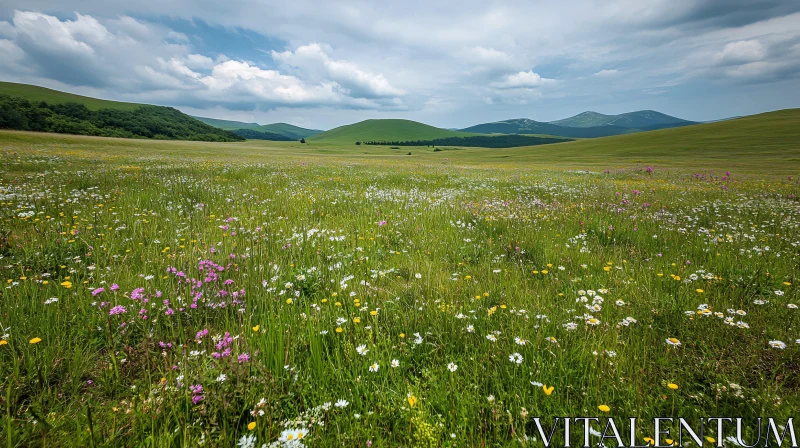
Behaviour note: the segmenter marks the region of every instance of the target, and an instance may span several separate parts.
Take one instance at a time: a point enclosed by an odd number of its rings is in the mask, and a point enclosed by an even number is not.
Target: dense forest
[[[248,139],[266,140],[275,141],[295,141],[295,139],[279,134],[270,132],[253,130],[251,129],[237,129],[230,132],[232,132],[241,137]]]
[[[173,108],[168,107],[144,105],[134,110],[101,109],[93,111],[78,103],[49,104],[45,102],[33,103],[22,97],[0,95],[0,129],[7,129],[111,137],[163,139],[168,140],[192,140],[222,142],[244,141],[243,137],[205,124]]]
[[[513,134],[511,135],[479,136],[461,137],[448,137],[429,140],[401,141],[367,141],[362,143],[368,145],[397,146],[440,146],[444,145],[451,146],[492,148],[503,148],[525,146],[530,146],[571,141],[570,139],[552,138],[538,137]],[[361,142],[356,142],[356,144],[361,144]]]

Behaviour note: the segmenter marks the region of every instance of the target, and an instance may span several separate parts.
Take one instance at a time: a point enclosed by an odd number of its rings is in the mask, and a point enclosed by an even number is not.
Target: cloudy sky
[[[443,127],[464,127],[483,122],[519,117],[550,121],[588,110],[611,114],[650,108],[690,120],[707,120],[800,106],[800,0],[581,0],[501,2],[482,0],[432,1],[365,1],[361,2],[236,0],[4,0],[0,5],[0,80],[30,83],[97,97],[173,106],[196,115],[263,123],[286,122],[307,127],[325,129],[369,118],[408,118]]]

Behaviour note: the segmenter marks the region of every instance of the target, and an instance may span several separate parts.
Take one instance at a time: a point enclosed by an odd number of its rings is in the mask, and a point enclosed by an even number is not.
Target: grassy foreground
[[[140,141],[3,132],[0,136],[0,396],[2,444],[21,446],[524,446],[539,438],[531,417],[575,416],[790,417],[800,409],[800,278],[800,185],[795,178],[770,174],[769,165],[796,175],[797,163],[775,163],[787,154],[748,156],[757,149],[741,146],[744,161],[709,158],[691,151],[647,170],[648,152],[626,157],[629,147],[616,148],[618,159],[598,151],[561,159],[541,150],[459,150],[399,156],[384,148],[357,149],[257,142],[234,144]],[[747,161],[750,174],[724,170]],[[573,171],[576,166],[609,169],[589,174]],[[645,425],[637,435],[639,442],[655,434]],[[511,164],[496,158],[498,153],[519,157]]]

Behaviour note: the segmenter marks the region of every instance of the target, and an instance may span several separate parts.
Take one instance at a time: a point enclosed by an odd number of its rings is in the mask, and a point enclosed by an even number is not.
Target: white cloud
[[[339,97],[334,84],[330,83],[314,86],[307,85],[294,76],[284,75],[274,70],[264,70],[241,61],[230,60],[216,65],[212,70],[212,74],[201,78],[200,82],[207,86],[213,94],[240,93],[246,93],[268,101],[286,104],[299,104],[330,103],[335,102]]]
[[[527,71],[523,71],[506,76],[502,81],[497,82],[490,84],[494,87],[501,89],[528,88],[535,88],[555,84],[556,80],[541,77],[539,74],[531,70]]]
[[[766,55],[766,50],[763,44],[757,40],[748,40],[746,41],[739,41],[728,43],[720,52],[715,55],[715,62],[727,65],[749,63],[762,60]]]
[[[190,54],[185,57],[185,63],[187,67],[197,69],[211,69],[214,65],[214,60],[209,57],[203,55],[197,54]]]
[[[297,48],[293,51],[286,51],[282,52],[272,51],[271,55],[274,60],[286,66],[302,70],[336,82],[348,89],[356,95],[369,98],[398,97],[407,94],[404,90],[393,87],[387,79],[381,74],[370,73],[359,68],[356,64],[343,60],[332,59],[319,43],[312,43]]]
[[[464,49],[458,52],[458,56],[467,62],[475,64],[493,67],[496,66],[506,66],[512,61],[512,57],[508,53],[491,48],[486,48],[482,46],[475,46],[475,47]]]
[[[187,36],[183,33],[173,31],[169,31],[167,34],[167,38],[168,38],[177,42],[188,42],[189,40],[188,36]]]
[[[125,16],[102,23],[90,15],[76,14],[76,20],[61,20],[57,17],[37,12],[15,11],[11,22],[1,22],[0,31],[10,39],[0,39],[0,57],[15,64],[0,68],[0,72],[18,76],[33,73],[39,77],[56,79],[67,84],[116,90],[117,95],[128,93],[141,97],[150,91],[152,98],[168,98],[184,105],[221,104],[239,108],[255,108],[332,106],[345,108],[398,110],[406,107],[398,97],[407,93],[391,85],[384,76],[363,70],[351,62],[331,58],[319,43],[299,47],[293,52],[273,53],[275,60],[293,68],[291,73],[265,69],[252,63],[219,55],[215,58],[192,52],[185,34]]]
[[[10,40],[0,39],[0,59],[6,63],[16,63],[24,57],[24,52]]]
[[[592,76],[599,77],[612,77],[616,76],[621,73],[619,70],[613,69],[605,69],[594,73]]]
[[[60,22],[56,17],[34,12],[28,12],[16,11],[12,22],[15,37],[29,45],[50,52],[65,52],[72,53],[78,56],[88,55],[94,53],[93,45],[101,44],[110,40],[110,33],[98,22],[93,17],[77,14],[77,20]]]

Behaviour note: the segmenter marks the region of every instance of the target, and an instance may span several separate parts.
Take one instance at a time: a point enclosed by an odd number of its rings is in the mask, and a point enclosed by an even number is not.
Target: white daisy
[[[777,340],[771,340],[773,341],[769,341],[769,345],[773,348],[780,349],[784,349],[786,348],[786,344],[784,342]]]

